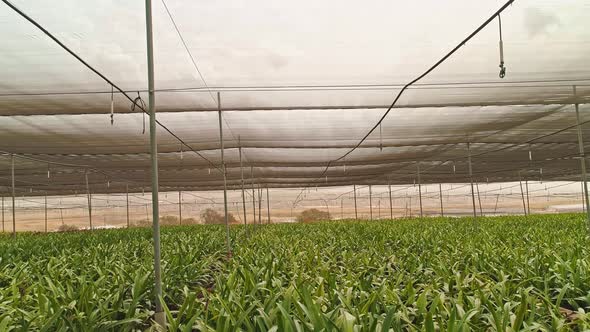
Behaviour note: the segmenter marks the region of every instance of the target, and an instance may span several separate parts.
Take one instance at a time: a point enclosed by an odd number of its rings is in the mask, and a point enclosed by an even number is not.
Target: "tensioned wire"
[[[390,112],[406,89],[426,76],[444,62],[476,35],[509,6],[515,0],[509,0],[474,31],[470,34],[433,65],[413,80],[403,86],[389,107],[374,126],[370,129],[356,145],[356,146],[351,149],[338,158],[328,161],[327,166],[320,176],[316,181],[324,177],[332,163],[337,162],[344,159],[359,147],[381,124]]]
[[[195,58],[187,45],[177,24],[165,1],[166,0],[161,0],[166,12],[172,23],[184,47],[184,48],[188,55],[194,68],[198,74],[214,104],[218,104],[221,105],[221,100],[216,100],[213,95],[211,90],[208,85],[201,71],[198,66]],[[222,112],[221,111],[220,117],[223,119],[228,129],[235,142],[237,140],[230,126]],[[243,158],[247,160],[246,155],[242,149]],[[228,172],[225,168],[222,172]],[[254,177],[253,170],[251,176]],[[218,98],[220,96],[218,93]]]
[[[56,37],[37,22],[7,0],[2,0],[4,3],[40,30],[47,36],[59,45],[63,49],[74,57],[85,66],[126,97],[134,106],[142,110],[142,112],[149,115],[149,114],[142,105],[140,105],[118,86],[109,79],[103,74],[93,67],[63,43]],[[215,164],[195,150],[188,144],[167,127],[158,120],[156,118],[155,122],[162,128],[181,143],[182,145],[187,147],[188,149],[207,161],[216,169],[221,170]]]

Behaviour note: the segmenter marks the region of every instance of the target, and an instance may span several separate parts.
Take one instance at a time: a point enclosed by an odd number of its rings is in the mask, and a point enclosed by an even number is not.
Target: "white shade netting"
[[[579,180],[579,152],[574,103],[578,103],[584,138],[588,134],[590,83],[590,69],[586,64],[590,53],[589,4],[585,1],[517,1],[501,14],[507,76],[499,79],[498,22],[492,22],[438,68],[405,91],[385,120],[358,148],[342,159],[379,120],[403,86],[431,66],[504,4],[496,1],[341,2],[262,1],[200,2],[171,0],[166,3],[199,68],[198,74],[161,2],[154,2],[154,26],[156,106],[160,123],[158,134],[160,185],[163,190],[216,190],[222,188],[217,95],[222,112],[228,184],[231,189],[241,185],[240,148],[246,182],[272,187],[337,186],[356,184],[408,184],[419,178],[422,183],[452,183],[469,181],[467,155],[472,154],[473,177],[489,183],[522,179]],[[15,154],[15,173],[18,188],[61,194],[85,191],[85,172],[95,192],[139,191],[150,186],[150,162],[147,117],[129,100],[4,4],[0,9],[0,33],[3,41],[0,56],[0,169],[0,187],[10,188],[11,153]],[[19,7],[130,96],[147,100],[145,24],[142,2],[13,1]],[[111,98],[114,114],[111,125]]]

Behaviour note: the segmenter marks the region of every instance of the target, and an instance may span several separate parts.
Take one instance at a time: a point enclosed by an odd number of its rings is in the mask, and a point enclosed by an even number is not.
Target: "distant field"
[[[590,316],[584,312],[590,308],[590,245],[584,216],[577,214],[563,214],[480,218],[476,224],[469,218],[435,218],[370,221],[344,221],[307,224],[275,224],[249,229],[250,236],[246,237],[244,226],[232,226],[233,258],[226,260],[223,226],[174,226],[162,228],[162,249],[165,302],[171,330],[236,331],[319,331],[389,331],[416,330],[435,331],[582,330],[590,328]],[[6,235],[0,235],[0,330],[95,330],[126,331],[150,328],[154,304],[153,294],[151,229],[132,228],[89,232],[36,234],[18,233],[16,242]]]

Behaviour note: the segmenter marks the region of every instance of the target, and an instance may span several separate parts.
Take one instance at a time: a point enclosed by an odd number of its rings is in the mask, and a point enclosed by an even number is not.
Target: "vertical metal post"
[[[483,216],[483,212],[482,207],[480,194],[479,189],[478,183],[476,180],[475,185],[476,185],[476,189],[478,200],[479,208],[480,212],[480,216]]]
[[[266,191],[267,209],[267,224],[270,224],[270,208],[269,191],[268,186],[266,187]]]
[[[497,194],[496,196],[496,200],[494,210],[494,215],[496,214],[498,202],[499,200],[500,194]]]
[[[356,220],[358,220],[357,202],[356,187],[355,183],[353,186],[354,198],[355,217]]]
[[[423,210],[422,199],[421,182],[420,163],[417,163],[417,174],[418,182],[419,196],[420,214],[421,219],[423,216]]]
[[[519,176],[519,179],[521,195],[522,199],[524,215],[527,216],[527,212],[525,200],[523,188],[522,184],[522,180],[520,175],[520,171],[518,172]]]
[[[529,216],[531,214],[530,209],[529,191],[528,186],[528,179],[526,179],[525,182],[526,193],[527,207],[527,212]]]
[[[179,224],[182,225],[182,192],[180,189],[178,192],[178,198],[179,220]]]
[[[148,87],[148,94],[149,98],[148,102],[149,114],[150,144],[151,170],[152,213],[153,225],[154,263],[154,277],[155,315],[154,313],[155,322],[162,328],[166,328],[166,318],[161,301],[162,293],[161,268],[160,236],[159,213],[159,190],[158,167],[157,141],[156,132],[156,115],[155,94],[153,44],[152,21],[152,5],[151,0],[145,0],[146,12],[146,32]]]
[[[476,222],[477,216],[476,209],[475,196],[473,182],[473,175],[472,170],[471,155],[470,144],[471,143],[467,142],[468,156],[468,167],[470,182],[472,201],[474,223]]]
[[[242,194],[243,212],[244,222],[246,235],[248,231],[247,226],[247,218],[245,197],[244,182],[244,174],[242,162],[242,152],[241,141],[240,136],[238,136],[239,156],[240,167],[241,175],[241,190]]]
[[[586,211],[585,197],[584,192],[584,185],[582,180],[580,183],[581,189],[582,201],[582,205],[583,211]]]
[[[220,96],[220,92],[217,92],[218,114],[219,125],[220,139],[220,145],[221,159],[223,178],[223,186],[224,208],[224,218],[226,229],[226,237],[227,253],[228,257],[231,257],[230,231],[229,226],[228,214],[227,197],[227,187],[226,168],[224,160],[224,141],[223,137],[222,114]]]
[[[2,231],[4,234],[5,230],[5,209],[4,200],[4,196],[3,194],[1,198],[2,212]]]
[[[261,218],[262,200],[262,190],[260,184],[258,184],[258,221],[259,225],[262,225]]]
[[[439,193],[440,203],[441,213],[441,217],[444,217],[443,200],[442,188],[442,184],[440,183],[439,183]]]
[[[12,186],[11,184],[12,194],[12,211],[13,231],[13,238],[16,238],[16,223],[15,202],[15,173],[14,156],[15,155],[11,154],[11,180]]]
[[[86,170],[85,173],[85,179],[87,195],[88,207],[89,224],[90,230],[93,230],[92,213],[92,202],[91,195],[88,178],[88,170]]]
[[[47,193],[45,193],[44,200],[44,229],[47,234],[48,231],[48,222],[47,205]]]
[[[255,228],[256,226],[256,200],[254,182],[254,177],[253,168],[252,166],[250,167],[251,171],[251,181],[252,195],[253,213],[253,222]]]
[[[390,210],[390,218],[393,219],[393,211],[392,198],[391,185],[392,184],[388,183],[389,202]]]
[[[128,184],[126,184],[126,214],[127,228],[131,227],[130,226],[129,209],[129,201],[128,188]]]
[[[370,213],[370,218],[371,222],[373,220],[372,207],[372,188],[370,184],[369,187],[369,197]]]
[[[579,151],[580,157],[581,175],[581,180],[583,184],[584,192],[584,199],[586,207],[587,220],[589,229],[590,229],[590,201],[588,194],[588,190],[586,168],[585,150],[584,148],[582,127],[580,123],[579,106],[576,102],[575,106],[577,125],[577,131]],[[576,89],[574,85],[574,97],[576,94]]]

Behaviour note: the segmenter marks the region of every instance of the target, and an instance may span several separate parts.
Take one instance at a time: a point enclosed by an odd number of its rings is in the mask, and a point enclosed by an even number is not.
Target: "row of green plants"
[[[590,259],[589,240],[583,216],[570,214],[480,218],[476,224],[470,218],[434,218],[381,221],[349,221],[264,225],[248,231],[241,225],[232,226],[233,256],[228,260],[225,251],[223,225],[200,225],[163,227],[162,232],[164,302],[170,330],[193,331],[404,331],[411,330],[434,331],[555,331],[584,330],[590,328]],[[103,231],[45,234],[19,234],[16,240],[0,235],[0,331],[30,331],[90,330],[123,331],[154,329],[151,319],[154,307],[151,233],[149,229],[136,228]]]

